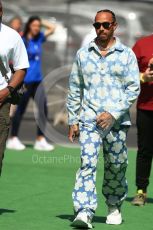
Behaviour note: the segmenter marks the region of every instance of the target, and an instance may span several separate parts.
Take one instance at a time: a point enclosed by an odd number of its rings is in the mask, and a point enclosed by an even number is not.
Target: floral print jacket
[[[131,125],[129,110],[131,106],[137,98],[140,92],[140,86],[139,71],[135,55],[132,50],[121,43],[117,37],[116,42],[114,46],[111,47],[109,51],[105,57],[102,56],[94,40],[88,45],[81,48],[77,53],[75,61],[73,65],[71,74],[69,80],[69,88],[67,101],[67,105],[69,121],[69,125],[77,124],[80,122],[86,122],[90,123],[95,122],[96,116],[102,112],[106,111],[110,113],[116,120],[119,124],[124,125]]]

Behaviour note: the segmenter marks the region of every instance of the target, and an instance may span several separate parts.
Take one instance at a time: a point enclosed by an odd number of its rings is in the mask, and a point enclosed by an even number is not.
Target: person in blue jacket
[[[23,35],[23,40],[25,44],[27,50],[30,66],[25,77],[24,82],[26,89],[26,91],[20,103],[12,120],[12,124],[11,137],[8,141],[7,144],[7,149],[23,150],[25,149],[25,145],[20,141],[18,137],[18,133],[20,126],[21,121],[27,107],[30,98],[34,98],[38,87],[42,81],[43,80],[42,69],[42,45],[46,40],[47,37],[54,33],[55,27],[54,25],[46,21],[42,20],[37,16],[34,16],[30,17],[27,23],[26,23]],[[34,149],[38,150],[49,151],[53,150],[54,148],[52,145],[47,142],[42,132],[38,126],[37,128],[37,138],[34,147]],[[42,26],[46,28],[45,32],[41,32],[41,28]],[[45,103],[45,112],[47,116],[47,107]],[[42,111],[39,111],[39,117],[41,113],[41,112]],[[39,105],[38,108],[40,110]]]

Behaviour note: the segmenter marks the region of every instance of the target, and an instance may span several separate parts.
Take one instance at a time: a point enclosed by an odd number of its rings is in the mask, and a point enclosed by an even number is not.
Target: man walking
[[[106,224],[113,224],[117,225],[122,223],[121,206],[127,194],[127,181],[125,175],[128,161],[127,156],[126,138],[128,130],[131,124],[130,120],[129,111],[130,107],[136,99],[139,93],[139,72],[135,55],[131,49],[120,43],[119,39],[113,36],[117,27],[116,16],[112,11],[106,9],[98,12],[95,18],[94,26],[96,31],[97,37],[88,45],[81,48],[77,53],[75,62],[72,69],[69,82],[69,89],[67,105],[69,120],[69,138],[72,143],[74,138],[80,134],[81,156],[81,166],[76,175],[76,182],[73,194],[73,200],[76,217],[71,226],[79,227],[92,228],[91,222],[97,206],[96,183],[96,169],[100,145],[103,144],[104,162],[104,170],[103,193],[106,199],[106,203],[108,207],[108,214]]]
[[[147,196],[147,189],[149,185],[149,181],[151,172],[153,155],[153,146],[152,142],[153,140],[153,34],[142,38],[137,41],[133,48],[134,53],[135,52],[138,62],[139,68],[141,75],[141,92],[138,99],[137,108],[137,119],[138,141],[138,148],[136,164],[136,180],[137,192],[132,202],[133,205],[141,206],[145,205]]]
[[[0,68],[0,174],[2,170],[2,163],[4,155],[5,147],[9,129],[9,125],[10,117],[9,119],[10,105],[10,99],[8,99],[9,97],[13,95],[14,91],[22,82],[24,78],[26,71],[26,70],[29,66],[28,59],[25,47],[20,36],[17,32],[12,29],[1,23],[2,19],[3,10],[2,9],[2,4],[0,1],[0,42],[1,46],[0,51],[0,56],[1,60],[7,71],[7,76],[10,80],[8,84],[5,78],[2,73],[2,71]],[[13,61],[13,67],[15,71],[14,75],[11,78],[11,70],[9,66],[10,60]]]

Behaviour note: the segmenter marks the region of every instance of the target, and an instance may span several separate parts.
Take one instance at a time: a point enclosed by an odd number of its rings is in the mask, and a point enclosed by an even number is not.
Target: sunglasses
[[[103,28],[109,30],[107,29],[111,29],[110,28],[114,23],[115,22],[109,23],[111,22],[102,22],[104,23],[98,22],[96,22],[92,25],[96,28],[94,29],[100,29],[102,25]]]

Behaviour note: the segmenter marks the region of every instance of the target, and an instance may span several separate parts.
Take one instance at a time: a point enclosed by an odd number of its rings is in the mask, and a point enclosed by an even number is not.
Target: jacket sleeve
[[[129,53],[127,66],[125,71],[124,82],[123,80],[124,87],[123,96],[119,101],[115,108],[109,110],[108,112],[112,114],[113,117],[117,120],[126,113],[127,113],[132,105],[136,100],[139,95],[140,91],[140,78],[138,65],[136,57],[132,50],[130,50]]]
[[[71,73],[69,79],[69,86],[67,100],[68,121],[69,125],[71,125],[78,124],[79,120],[79,113],[81,108],[83,92],[83,79],[80,62],[78,53],[76,56],[76,58],[74,64],[73,64]]]

